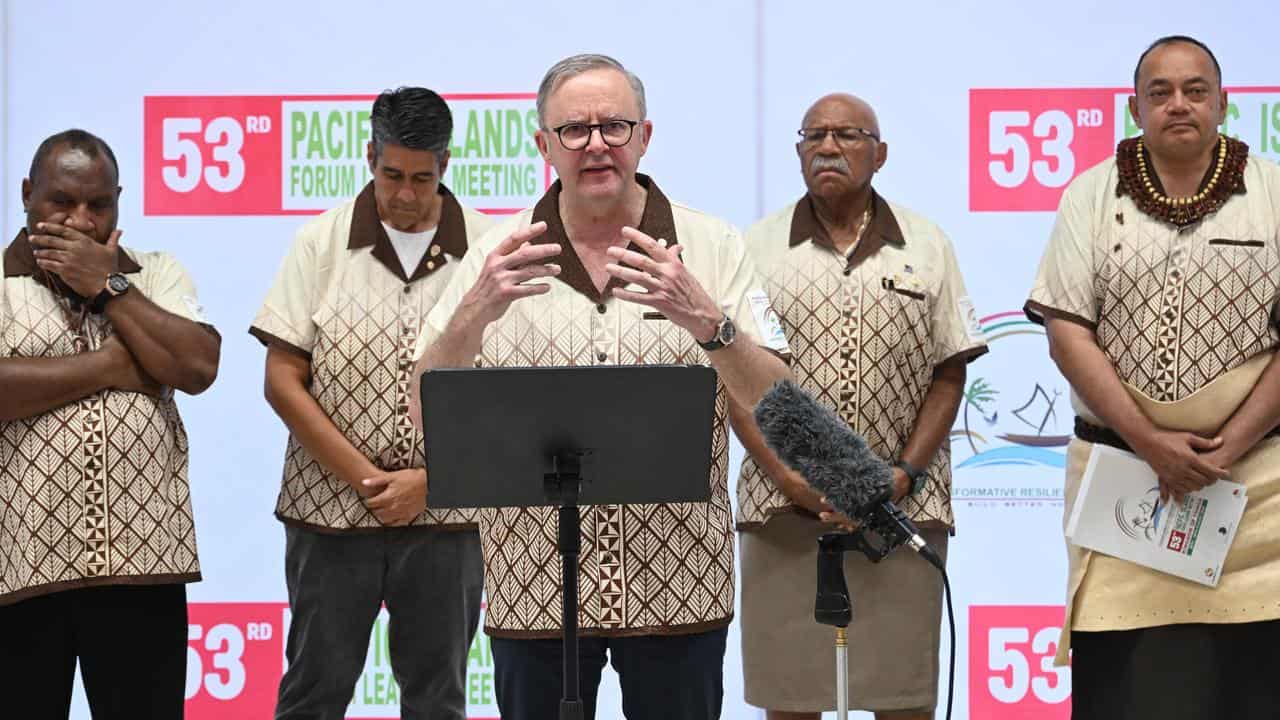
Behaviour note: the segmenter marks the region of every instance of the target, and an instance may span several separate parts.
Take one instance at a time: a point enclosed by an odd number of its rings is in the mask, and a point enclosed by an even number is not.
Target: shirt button
[[[596,356],[598,361],[603,362],[607,360],[607,353],[603,351],[599,351]]]
[[[607,310],[606,306],[602,303],[596,305],[597,312],[601,314],[605,314]]]
[[[848,276],[852,275],[853,268],[851,267],[846,267],[843,271],[843,275]]]
[[[411,293],[412,291],[412,286],[408,285],[406,285],[403,289],[403,293],[407,295]]]
[[[428,261],[426,265],[427,270],[430,271],[435,269],[435,265],[434,261]]]

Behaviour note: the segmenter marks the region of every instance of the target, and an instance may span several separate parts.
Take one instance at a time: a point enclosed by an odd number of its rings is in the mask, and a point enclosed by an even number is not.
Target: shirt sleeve
[[[269,291],[249,331],[265,345],[275,344],[309,357],[316,341],[317,329],[314,318],[320,299],[321,278],[328,275],[330,261],[322,262],[313,240],[306,232],[300,231],[283,262]]]
[[[942,265],[942,278],[931,320],[933,330],[934,364],[938,365],[954,357],[961,356],[969,361],[987,352],[987,347],[974,304],[967,292],[952,244],[945,235],[941,235]]]
[[[779,317],[772,307],[762,281],[740,233],[730,226],[725,234],[720,250],[720,260],[719,277],[723,280],[717,300],[725,313],[733,322],[741,335],[749,337],[757,344],[785,356],[790,356],[790,350]]]
[[[159,307],[168,312],[191,321],[213,327],[199,299],[195,285],[189,273],[173,256],[165,252],[154,252],[140,261],[143,266],[141,279],[142,289],[148,298]]]
[[[1046,314],[1064,318],[1093,327],[1098,321],[1098,304],[1094,289],[1093,240],[1094,236],[1093,173],[1077,178],[1063,194],[1049,241],[1041,260],[1033,287],[1024,309],[1030,320],[1042,324]]]

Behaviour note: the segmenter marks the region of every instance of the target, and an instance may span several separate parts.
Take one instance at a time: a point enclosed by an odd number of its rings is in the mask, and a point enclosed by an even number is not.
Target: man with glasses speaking
[[[888,156],[873,109],[859,98],[837,93],[820,99],[805,113],[797,147],[807,194],[798,201],[757,223],[747,232],[747,243],[792,348],[792,371],[803,388],[842,417],[894,471],[894,501],[920,526],[925,540],[944,557],[951,526],[949,433],[962,396],[967,362],[987,351],[949,241],[935,224],[877,194],[870,183]],[[831,629],[813,621],[817,538],[834,526],[848,525],[809,484],[768,450],[748,410],[731,401],[732,425],[750,456],[743,463],[738,489],[743,571],[742,634],[746,702],[767,709],[769,720],[819,718],[822,711],[836,709]],[[845,570],[855,611],[849,634],[850,696],[858,708],[875,711],[877,718],[930,718],[936,701],[942,583],[935,569],[915,554],[900,550],[874,566],[857,552],[846,553]]]
[[[752,407],[774,382],[790,375],[782,358],[787,347],[739,234],[728,223],[669,201],[653,180],[635,172],[652,135],[641,81],[611,57],[581,54],[558,62],[543,78],[537,98],[539,150],[560,177],[536,205],[490,230],[466,256],[428,318],[417,348],[418,370],[445,367],[553,365],[560,366],[710,363],[719,373],[709,502],[583,507],[580,576],[580,688],[586,717],[594,717],[596,691],[607,655],[620,676],[624,714],[631,720],[709,720],[720,717],[727,628],[734,613],[733,533],[728,488],[728,434],[725,397]],[[487,508],[478,514],[486,572],[486,632],[491,636],[498,704],[503,720],[541,720],[556,717],[562,689],[560,566],[554,508]]]

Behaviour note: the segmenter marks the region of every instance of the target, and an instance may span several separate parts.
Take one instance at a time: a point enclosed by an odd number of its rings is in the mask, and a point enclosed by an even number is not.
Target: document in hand
[[[1182,503],[1161,501],[1155,471],[1136,455],[1103,445],[1094,445],[1066,529],[1067,539],[1074,544],[1212,587],[1217,587],[1224,561],[1233,541],[1247,501],[1244,485],[1223,479],[1184,497]]]

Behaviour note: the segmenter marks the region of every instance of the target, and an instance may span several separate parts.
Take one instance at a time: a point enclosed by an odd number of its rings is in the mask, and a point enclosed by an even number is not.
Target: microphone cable
[[[941,566],[936,566],[940,571],[943,583],[949,629],[949,657],[948,684],[946,712],[945,720],[951,720],[955,681],[956,655],[956,630],[951,589],[946,571]]]

